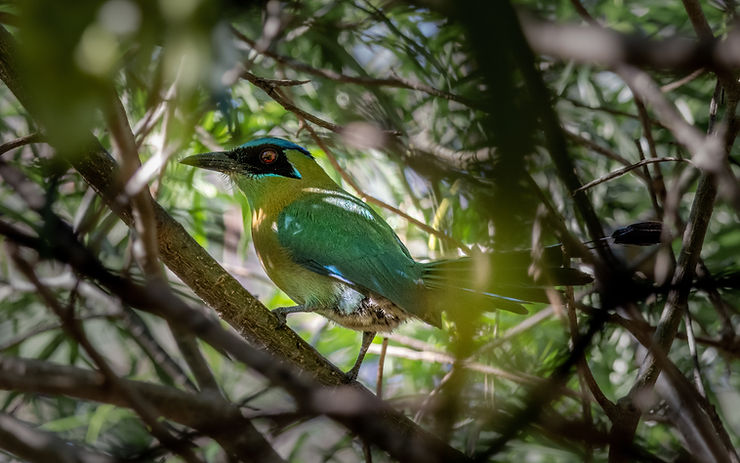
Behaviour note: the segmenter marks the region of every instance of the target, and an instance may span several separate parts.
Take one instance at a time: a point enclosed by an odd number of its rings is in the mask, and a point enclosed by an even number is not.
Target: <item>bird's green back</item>
[[[422,265],[414,261],[408,251],[385,221],[366,204],[342,190],[313,189],[295,201],[286,206],[280,214],[277,223],[278,241],[292,256],[297,263],[315,272],[329,276],[364,291],[369,290],[390,300],[413,315],[420,316],[418,305],[419,290],[421,286]]]

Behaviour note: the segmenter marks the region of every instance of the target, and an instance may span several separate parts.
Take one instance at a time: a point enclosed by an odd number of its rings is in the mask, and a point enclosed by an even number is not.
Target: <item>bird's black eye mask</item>
[[[288,178],[300,179],[301,175],[297,170],[290,162],[283,148],[276,145],[268,144],[251,147],[239,147],[227,153],[227,156],[231,158],[239,167],[243,168],[244,173],[255,178],[271,176],[280,176]]]

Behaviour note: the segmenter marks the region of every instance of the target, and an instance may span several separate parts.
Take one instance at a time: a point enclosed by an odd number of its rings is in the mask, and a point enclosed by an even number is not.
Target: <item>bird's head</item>
[[[275,195],[279,191],[295,190],[330,180],[307,149],[281,138],[267,137],[252,140],[240,146],[228,151],[206,153],[193,155],[182,159],[181,163],[226,174],[245,194],[250,202]]]

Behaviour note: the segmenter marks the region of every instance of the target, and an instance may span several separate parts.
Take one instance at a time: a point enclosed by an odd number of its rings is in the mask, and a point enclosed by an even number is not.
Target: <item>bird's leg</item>
[[[357,378],[360,368],[368,349],[374,338],[377,332],[363,332],[362,343],[358,356],[355,363],[351,369],[346,373],[348,381],[353,381]]]
[[[281,307],[272,310],[272,313],[277,316],[282,324],[286,324],[286,319],[288,314],[296,313],[301,312],[311,312],[314,310],[311,308],[307,308],[302,305],[295,305],[297,306]]]

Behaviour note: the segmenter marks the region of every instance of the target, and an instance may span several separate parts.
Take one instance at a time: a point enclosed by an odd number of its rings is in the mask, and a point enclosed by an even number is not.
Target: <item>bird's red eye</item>
[[[263,164],[271,164],[276,161],[278,157],[278,153],[275,150],[271,149],[267,149],[263,151],[262,151],[260,155],[260,159]]]

